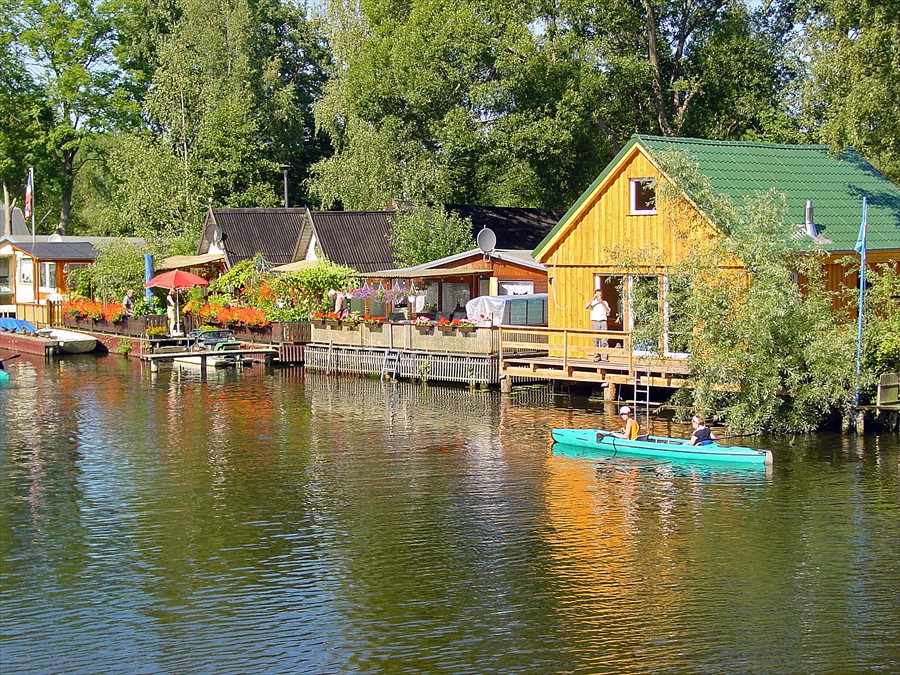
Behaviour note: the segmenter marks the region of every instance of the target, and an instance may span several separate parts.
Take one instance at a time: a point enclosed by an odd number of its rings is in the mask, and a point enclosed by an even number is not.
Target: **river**
[[[900,671],[900,444],[897,436],[819,435],[747,439],[774,452],[775,465],[767,470],[579,457],[552,451],[548,430],[555,426],[612,427],[620,422],[600,403],[557,396],[541,385],[500,393],[257,368],[238,373],[165,370],[155,374],[131,359],[87,356],[48,361],[26,356],[8,364],[14,379],[0,393],[0,673],[19,673],[844,673]],[[689,435],[687,426],[655,421],[652,432]]]

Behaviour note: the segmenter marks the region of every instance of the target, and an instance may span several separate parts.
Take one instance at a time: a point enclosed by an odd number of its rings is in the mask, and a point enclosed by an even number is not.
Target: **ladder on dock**
[[[400,365],[400,354],[399,350],[389,350],[391,349],[385,351],[381,369],[381,374],[380,376],[383,381],[387,375],[392,380],[396,380]]]
[[[645,419],[649,422],[651,402],[650,399],[650,372],[649,370],[644,373],[635,370],[634,377],[634,391],[633,395],[634,401],[634,413],[636,418],[643,412]]]

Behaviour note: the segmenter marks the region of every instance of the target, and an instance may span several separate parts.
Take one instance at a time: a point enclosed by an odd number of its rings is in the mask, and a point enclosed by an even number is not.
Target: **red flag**
[[[28,220],[32,216],[34,208],[33,203],[34,196],[33,195],[33,169],[29,169],[28,179],[27,179],[25,191],[24,207],[23,212],[25,220]]]

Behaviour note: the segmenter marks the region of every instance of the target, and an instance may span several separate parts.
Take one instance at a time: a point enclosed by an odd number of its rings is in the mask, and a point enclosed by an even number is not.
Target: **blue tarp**
[[[30,322],[22,320],[7,318],[0,318],[0,329],[5,329],[12,332],[29,332],[33,333],[38,331]]]

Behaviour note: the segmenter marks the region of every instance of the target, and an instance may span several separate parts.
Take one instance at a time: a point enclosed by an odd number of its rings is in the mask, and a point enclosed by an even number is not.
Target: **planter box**
[[[328,327],[311,326],[310,344],[356,347],[372,347],[395,350],[487,355],[499,353],[499,330],[490,327],[469,329],[465,334],[462,329],[457,329],[455,334],[451,333],[439,334],[430,328],[421,331],[408,324],[387,324],[373,328],[367,325],[363,330],[355,331],[334,330]]]

